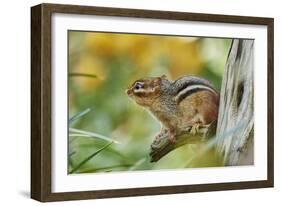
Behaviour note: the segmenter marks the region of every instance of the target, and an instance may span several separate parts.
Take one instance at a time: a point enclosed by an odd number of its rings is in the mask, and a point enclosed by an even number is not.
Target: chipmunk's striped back
[[[175,99],[175,100],[178,104],[180,102],[187,97],[197,92],[206,90],[211,92],[215,94],[215,95],[219,95],[218,94],[211,84],[206,80],[202,79],[198,77],[192,76],[185,76],[181,78],[176,80],[173,84],[175,84],[175,88],[177,88]]]

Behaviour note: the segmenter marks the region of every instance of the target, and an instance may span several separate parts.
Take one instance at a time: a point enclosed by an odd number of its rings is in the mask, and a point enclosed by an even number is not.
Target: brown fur
[[[209,124],[217,119],[218,113],[218,107],[219,99],[218,95],[214,95],[212,92],[208,91],[199,91],[187,97],[180,102],[178,112],[179,110],[179,116],[178,127],[182,128],[187,126],[191,126],[195,124],[199,124],[204,125]]]

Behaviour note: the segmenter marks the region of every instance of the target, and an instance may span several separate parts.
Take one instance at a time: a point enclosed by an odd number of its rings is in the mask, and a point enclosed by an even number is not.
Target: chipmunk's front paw
[[[160,132],[155,136],[155,140],[160,140],[160,139],[164,137],[162,136],[165,136],[167,134],[168,130],[164,128],[162,128]]]
[[[165,128],[164,128],[154,137],[156,138],[154,138],[156,142],[160,142],[162,140],[160,139],[167,138],[168,138],[169,142],[173,144],[176,142],[176,136],[175,132]]]
[[[158,133],[155,137],[154,139],[157,140],[162,139],[160,138],[164,135],[162,133]]]
[[[168,139],[171,144],[175,144],[176,142],[176,136],[175,132],[171,131],[169,131],[168,134]]]

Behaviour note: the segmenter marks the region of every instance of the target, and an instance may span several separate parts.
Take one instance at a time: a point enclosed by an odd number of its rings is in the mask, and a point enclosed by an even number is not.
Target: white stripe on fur
[[[178,101],[181,96],[188,92],[199,88],[200,89],[208,90],[214,93],[215,94],[217,94],[217,92],[213,89],[207,86],[201,85],[191,85],[189,86],[183,90],[178,93],[175,98],[176,101]]]

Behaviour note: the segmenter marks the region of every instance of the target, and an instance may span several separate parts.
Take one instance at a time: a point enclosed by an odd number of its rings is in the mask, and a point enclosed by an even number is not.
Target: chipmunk
[[[162,128],[159,135],[163,132],[168,132],[168,137],[171,143],[176,143],[176,135],[184,131],[189,127],[192,134],[196,134],[198,131],[200,126],[209,124],[216,120],[217,120],[219,103],[219,94],[207,80],[193,76],[183,76],[174,81],[168,80],[165,75],[158,77],[145,78],[135,81],[130,88],[125,91],[129,97],[139,105],[148,109],[162,124]]]

